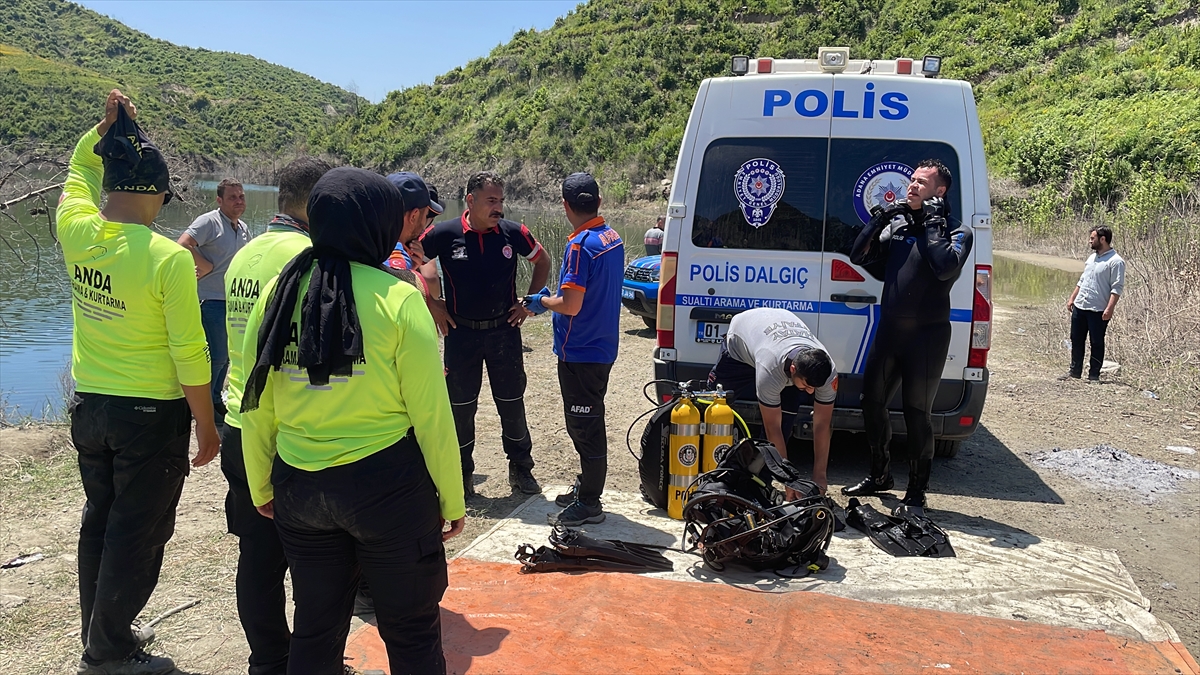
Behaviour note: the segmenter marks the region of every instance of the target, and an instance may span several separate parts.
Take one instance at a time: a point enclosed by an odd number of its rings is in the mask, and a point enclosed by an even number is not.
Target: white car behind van
[[[879,321],[883,272],[852,265],[847,254],[873,208],[902,200],[913,168],[923,159],[938,158],[950,169],[955,183],[947,196],[952,217],[969,224],[975,233],[971,257],[951,291],[952,338],[932,414],[938,456],[952,456],[979,425],[988,383],[986,363],[990,343],[992,247],[989,194],[982,139],[971,86],[966,82],[936,78],[936,60],[849,60],[846,50],[822,50],[821,60],[734,59],[735,76],[707,79],[700,85],[680,149],[669,204],[659,286],[655,372],[658,379],[675,382],[704,378],[718,357],[719,345],[734,314],[757,306],[783,307],[801,317],[829,350],[840,375],[833,424],[835,430],[862,431],[861,395],[863,367]],[[905,434],[899,394],[891,403],[893,432]],[[803,424],[806,408],[796,426],[796,436],[811,437],[811,423]],[[756,405],[738,407],[750,422],[758,418]],[[670,397],[670,385],[659,384],[660,401]]]

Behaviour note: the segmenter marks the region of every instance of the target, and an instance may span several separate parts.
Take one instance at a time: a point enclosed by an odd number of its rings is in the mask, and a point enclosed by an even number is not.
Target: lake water
[[[29,215],[35,204],[32,200],[15,209],[20,226],[5,218],[0,218],[0,405],[8,420],[28,416],[39,418],[54,416],[61,409],[70,366],[72,324],[70,290],[61,253],[54,240],[45,215]],[[551,255],[553,269],[551,278],[555,280],[563,246],[572,229],[560,211],[507,208],[505,217],[525,223]],[[215,182],[203,181],[194,186],[191,197],[202,202],[200,206],[172,203],[165,208],[157,221],[158,231],[174,241],[198,215],[215,207]],[[254,235],[261,233],[276,210],[276,188],[246,185],[247,209],[243,217]],[[654,221],[643,214],[606,213],[608,220],[627,242],[627,259],[642,255],[642,234]],[[460,215],[466,204],[452,200],[445,203],[448,218]],[[525,263],[518,287],[521,293],[527,288],[530,266]]]

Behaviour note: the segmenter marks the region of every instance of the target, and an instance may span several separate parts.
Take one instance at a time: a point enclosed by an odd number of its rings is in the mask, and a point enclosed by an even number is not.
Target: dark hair
[[[504,182],[499,175],[492,171],[481,171],[472,175],[468,180],[466,186],[466,194],[472,194],[485,186],[492,185],[500,188],[504,188]]]
[[[660,223],[665,224],[666,219],[666,215],[658,215],[656,220],[656,224]]]
[[[1112,230],[1106,226],[1096,226],[1089,231],[1097,233],[1097,237],[1105,240],[1106,244],[1111,246],[1113,234]]]
[[[278,187],[278,208],[281,212],[291,208],[306,206],[308,202],[310,192],[318,180],[332,168],[326,161],[310,156],[302,156],[292,161],[280,170],[277,177]]]
[[[231,187],[242,187],[242,183],[238,180],[233,178],[225,178],[220,181],[216,189],[217,195],[220,199],[224,197],[226,188]]]
[[[800,351],[793,360],[791,365],[794,370],[794,376],[802,377],[809,386],[816,387],[823,386],[829,379],[833,371],[833,364],[831,358],[824,350],[813,348]]]
[[[567,202],[574,213],[578,214],[580,217],[589,216],[595,217],[598,212],[598,200],[588,200],[586,201]]]
[[[948,194],[952,186],[953,180],[950,170],[940,160],[931,158],[923,160],[917,164],[916,169],[927,168],[932,168],[936,170],[940,182],[945,188]]]

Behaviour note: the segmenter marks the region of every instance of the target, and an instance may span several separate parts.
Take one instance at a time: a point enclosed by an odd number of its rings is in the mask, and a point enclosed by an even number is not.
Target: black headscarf
[[[104,168],[103,189],[107,192],[127,192],[139,194],[164,196],[164,204],[170,201],[170,178],[167,164],[157,146],[146,136],[137,123],[128,116],[124,106],[118,105],[117,119],[92,150],[101,157]]]
[[[291,334],[291,322],[304,274],[315,265],[300,311],[298,366],[307,370],[310,385],[327,386],[330,376],[351,376],[354,363],[363,356],[363,340],[352,291],[350,261],[378,268],[392,252],[403,228],[403,202],[398,189],[383,177],[362,169],[346,167],[330,170],[320,178],[311,191],[308,208],[312,247],[304,250],[285,266],[268,301],[257,337],[257,359],[249,373],[241,407],[242,413],[256,409],[270,370],[280,368]]]

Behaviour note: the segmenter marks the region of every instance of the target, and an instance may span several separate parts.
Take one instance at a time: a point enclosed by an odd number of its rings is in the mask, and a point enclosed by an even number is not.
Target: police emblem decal
[[[871,219],[871,208],[876,206],[887,208],[904,199],[913,171],[911,167],[903,163],[890,161],[879,163],[869,168],[857,179],[853,192],[853,203],[857,214],[864,225]]]
[[[744,216],[748,224],[755,228],[760,228],[769,221],[784,192],[785,186],[785,175],[777,162],[764,158],[756,158],[743,163],[736,173],[734,179],[734,193],[740,204]]]
[[[695,445],[689,443],[682,446],[678,449],[678,459],[683,466],[688,467],[695,465],[699,454]]]
[[[503,256],[507,259],[511,259],[513,254],[513,250],[511,245],[505,245],[502,249]]]

